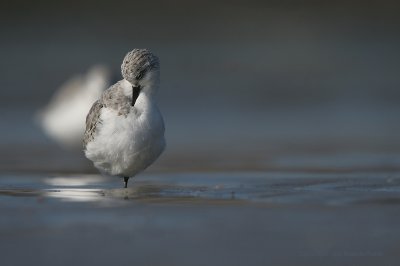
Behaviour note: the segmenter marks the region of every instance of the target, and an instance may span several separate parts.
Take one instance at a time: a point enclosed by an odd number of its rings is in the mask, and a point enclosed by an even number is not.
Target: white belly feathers
[[[156,107],[143,111],[140,111],[134,107],[126,116],[122,115],[118,115],[117,111],[110,108],[102,108],[100,116],[101,123],[97,124],[96,137],[86,146],[86,156],[93,161],[95,166],[100,170],[112,175],[132,177],[146,168],[155,161],[165,148],[164,129],[164,124],[161,115]]]

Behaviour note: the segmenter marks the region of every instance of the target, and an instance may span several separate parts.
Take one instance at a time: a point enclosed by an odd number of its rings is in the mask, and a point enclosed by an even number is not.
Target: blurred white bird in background
[[[85,122],[86,116],[92,105],[101,95],[104,90],[108,88],[111,83],[111,72],[105,65],[95,65],[89,69],[85,75],[77,75],[68,80],[58,89],[45,107],[37,113],[36,118],[45,133],[62,147],[71,150],[82,150],[82,139],[85,129]]]

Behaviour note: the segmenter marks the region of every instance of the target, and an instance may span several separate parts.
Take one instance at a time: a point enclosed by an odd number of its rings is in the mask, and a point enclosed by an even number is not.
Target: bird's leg
[[[127,188],[129,177],[124,177],[124,188]]]

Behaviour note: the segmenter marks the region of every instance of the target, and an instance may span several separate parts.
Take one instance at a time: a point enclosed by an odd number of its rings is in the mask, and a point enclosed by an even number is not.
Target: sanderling
[[[57,142],[63,147],[71,149],[81,149],[82,141],[82,136],[85,131],[85,118],[93,103],[100,97],[103,92],[110,84],[110,71],[105,65],[95,65],[84,75],[78,75],[71,78],[57,90],[47,105],[43,109],[39,111],[36,117],[43,130],[46,134]]]
[[[100,171],[111,175],[123,177],[126,189],[129,179],[149,166],[158,158],[165,148],[164,123],[160,112],[155,102],[155,98],[159,85],[159,59],[146,49],[135,49],[126,55],[121,66],[123,80],[119,81],[104,92],[100,98],[93,105],[86,118],[86,129],[83,141],[84,149],[86,157],[91,160]]]

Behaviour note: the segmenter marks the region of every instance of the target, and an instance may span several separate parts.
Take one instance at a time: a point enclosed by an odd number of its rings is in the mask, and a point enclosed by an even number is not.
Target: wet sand
[[[391,265],[400,259],[397,251],[400,232],[398,225],[400,221],[400,174],[393,172],[323,173],[291,172],[244,172],[145,174],[132,181],[128,189],[122,189],[122,180],[94,175],[65,175],[61,176],[39,175],[3,175],[0,179],[0,245],[2,265],[69,265],[73,264],[100,265],[260,265]]]

